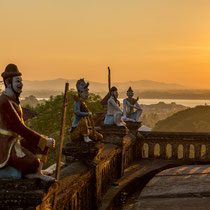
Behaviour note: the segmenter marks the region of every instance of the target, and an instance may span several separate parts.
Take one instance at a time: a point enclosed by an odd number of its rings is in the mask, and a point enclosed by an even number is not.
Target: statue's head
[[[110,93],[112,97],[113,95],[117,100],[118,96],[118,89],[114,86],[110,89]]]
[[[77,81],[76,86],[78,93],[79,97],[84,100],[86,100],[88,98],[89,92],[87,91],[89,91],[88,87],[89,85],[88,81],[87,83],[83,80],[85,79],[81,79]]]
[[[16,65],[14,64],[10,64],[6,66],[5,71],[0,75],[4,78],[3,79],[5,86],[6,89],[11,89],[11,91],[15,93],[15,95],[19,96],[21,94],[23,86],[22,79],[22,75],[19,71]]]
[[[128,98],[132,98],[134,94],[132,88],[130,86],[128,90],[127,89],[127,94]]]

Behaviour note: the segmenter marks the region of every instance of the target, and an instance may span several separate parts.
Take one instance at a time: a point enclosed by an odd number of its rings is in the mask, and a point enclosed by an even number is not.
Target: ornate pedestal
[[[95,165],[96,163],[99,159],[101,151],[104,147],[104,144],[99,142],[89,142],[87,143],[83,141],[77,141],[79,142],[75,142],[67,143],[66,145],[63,149],[63,154],[68,157],[69,156],[74,157],[72,158],[78,159],[88,164],[89,165]],[[67,158],[66,160],[68,164],[69,163]]]
[[[136,135],[138,133],[138,129],[142,126],[142,122],[138,122],[126,121],[126,125],[129,130],[129,134],[130,132],[131,134]]]
[[[101,128],[100,132],[103,136],[104,137],[103,142],[105,143],[109,143],[121,146],[123,143],[123,137],[128,134],[129,130],[128,129],[124,127],[120,127],[115,125],[105,125],[101,126]]]

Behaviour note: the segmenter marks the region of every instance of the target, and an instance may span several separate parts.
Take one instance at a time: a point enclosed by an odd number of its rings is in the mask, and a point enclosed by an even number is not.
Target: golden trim
[[[14,132],[12,131],[5,130],[1,128],[0,129],[0,134],[4,135],[11,136],[15,137],[12,142],[8,151],[7,159],[1,164],[0,163],[0,168],[4,167],[7,163],[9,159],[13,145],[15,147],[15,151],[18,158],[22,158],[26,156],[24,152],[22,150],[20,142],[21,136],[20,136]]]
[[[22,158],[26,156],[24,152],[22,150],[20,142],[21,137],[19,136],[14,140],[16,141],[14,145],[17,157],[20,158]]]
[[[37,146],[38,146],[43,152],[46,146],[47,140],[45,136],[41,135],[41,137]]]
[[[20,118],[21,122],[25,125],[25,123],[23,117],[23,111],[21,105],[19,103],[20,114],[21,114]]]
[[[9,151],[8,149],[8,154],[7,158],[4,162],[0,164],[0,168],[4,167],[7,163],[10,157],[11,152],[12,148],[15,143],[15,139],[14,139],[10,146]]]
[[[36,154],[37,157],[45,164],[47,161],[47,157],[49,156],[41,154]]]
[[[2,129],[1,127],[0,129],[0,133],[4,135],[16,137],[19,135],[14,132]]]

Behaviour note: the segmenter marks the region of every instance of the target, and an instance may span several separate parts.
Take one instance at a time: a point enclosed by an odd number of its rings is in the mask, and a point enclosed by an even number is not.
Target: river
[[[210,105],[210,100],[199,100],[195,99],[197,100],[181,99],[139,99],[139,104],[149,105],[154,104],[156,104],[160,102],[163,102],[167,104],[171,104],[173,102],[177,104],[178,105],[183,105],[187,107],[194,107],[200,105]],[[36,98],[39,100],[49,100],[49,98]],[[120,103],[124,102],[123,101],[123,99],[119,99]]]
[[[156,104],[160,102],[165,102],[163,103],[169,104],[173,102],[177,104],[182,105],[189,107],[194,107],[200,105],[210,105],[210,100],[195,100],[179,99],[139,99],[139,104],[149,105],[154,104]],[[122,104],[123,99],[119,99],[119,100]]]

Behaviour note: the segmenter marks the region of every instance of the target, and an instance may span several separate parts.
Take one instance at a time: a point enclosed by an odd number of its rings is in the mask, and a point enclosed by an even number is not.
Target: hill
[[[23,90],[22,97],[26,97],[32,95],[33,95],[39,98],[49,98],[52,94],[53,96],[57,95],[62,94],[60,93],[64,91],[65,82],[68,81],[71,89],[76,89],[76,84],[77,80],[72,80],[60,78],[53,80],[34,81],[24,80],[24,85]],[[153,95],[157,97],[157,91],[160,91],[163,96],[162,92],[166,90],[171,91],[177,91],[185,89],[189,89],[188,88],[178,84],[174,84],[158,82],[149,80],[137,80],[139,81],[122,82],[116,83],[112,83],[112,86],[116,86],[118,89],[120,98],[121,97],[125,97],[128,87],[131,86],[135,92],[135,96],[145,96],[141,94],[141,93],[145,91],[150,91],[149,96],[150,98],[151,96],[151,92],[155,91]],[[108,89],[108,85],[105,83],[101,83],[89,81],[90,85],[89,87],[90,91],[91,92],[99,95],[103,98],[107,93]]]
[[[154,126],[153,131],[161,131],[180,132],[210,132],[210,106],[198,106],[194,108],[189,108],[185,110],[181,111],[178,112],[167,118],[156,123],[155,128]]]
[[[117,83],[113,83],[112,85],[118,87],[119,97],[122,98],[126,97],[126,91],[130,85],[134,91],[136,97],[147,99],[203,99],[210,100],[210,90],[202,90],[190,89],[181,85],[177,84],[164,83],[148,80],[137,80],[139,81],[134,81]],[[52,95],[55,96],[60,94],[64,91],[65,81],[69,81],[70,88],[75,89],[76,84],[77,80],[70,80],[60,78],[58,79],[52,80],[34,81],[24,80],[24,85],[23,90],[22,97],[26,97],[32,95],[36,96],[38,98],[48,98]],[[103,97],[107,94],[108,88],[107,84],[89,81],[91,86],[89,86],[90,92],[94,93]]]
[[[183,86],[178,84],[174,84],[158,82],[147,80],[140,80],[138,81],[134,81],[118,83],[113,83],[112,85],[118,87],[119,91],[123,91],[128,89],[129,86],[132,86],[133,89],[138,90],[163,90],[168,89],[166,90],[175,89],[182,89],[187,88]],[[60,79],[50,80],[38,81],[34,81],[24,80],[24,91],[35,90],[46,90],[63,91],[64,85],[67,80],[70,84],[70,88],[74,88],[75,90],[76,81],[78,80],[71,80],[59,78]],[[89,81],[90,83],[90,91],[93,92],[107,92],[109,86],[105,83],[101,83]]]
[[[141,104],[141,109],[142,107],[143,111],[142,115],[140,119],[143,123],[143,125],[145,125],[151,128],[153,128],[158,121],[168,118],[168,117],[173,115],[173,114],[182,110],[187,109],[187,107],[175,103],[167,104],[163,102],[160,102],[156,104],[147,105]]]

